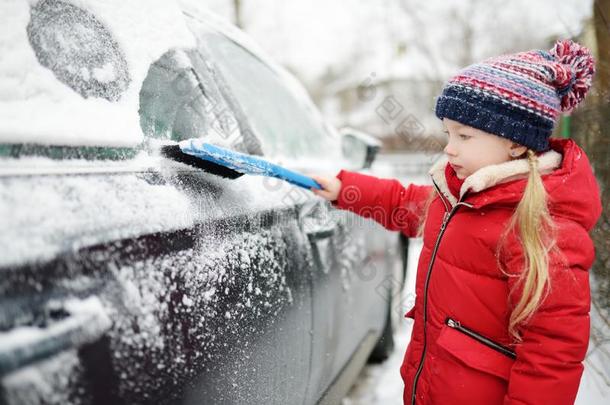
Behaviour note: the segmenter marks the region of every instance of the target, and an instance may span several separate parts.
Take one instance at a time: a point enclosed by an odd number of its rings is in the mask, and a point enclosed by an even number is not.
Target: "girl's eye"
[[[469,139],[471,136],[463,134],[459,134],[460,139],[465,140]],[[449,131],[447,130],[442,131],[449,136]]]

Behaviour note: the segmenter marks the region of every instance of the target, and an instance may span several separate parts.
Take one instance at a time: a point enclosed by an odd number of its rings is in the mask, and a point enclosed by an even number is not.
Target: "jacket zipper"
[[[516,355],[513,351],[506,347],[470,329],[463,326],[460,322],[448,317],[445,321],[446,325],[461,332],[483,344],[513,359],[516,359]]]
[[[460,205],[464,205],[472,208],[472,205],[461,201],[464,195],[449,212],[448,206],[438,186],[432,177],[432,182],[441,200],[445,206],[445,212],[439,233],[435,242],[430,262],[428,267],[424,286],[423,309],[423,348],[418,367],[414,378],[411,399],[411,404],[416,405],[416,396],[417,384],[422,371],[427,347],[426,325],[427,321],[427,303],[428,287],[432,269],[436,256],[439,245],[448,223],[451,218],[456,212]]]

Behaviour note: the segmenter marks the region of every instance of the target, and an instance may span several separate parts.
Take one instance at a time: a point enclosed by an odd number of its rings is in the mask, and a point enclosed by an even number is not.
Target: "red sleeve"
[[[335,207],[351,211],[360,216],[373,219],[389,230],[402,232],[409,237],[415,237],[421,217],[424,212],[426,200],[432,191],[432,186],[409,184],[406,188],[396,179],[383,179],[372,176],[345,170],[341,170],[336,176],[342,183],[338,198],[331,203]]]
[[[508,390],[504,400],[504,405],[535,405],[539,404],[572,405],[575,400],[583,371],[583,361],[587,352],[590,325],[589,312],[590,308],[589,269],[594,261],[594,247],[588,233],[580,226],[570,221],[565,221],[560,227],[557,245],[564,256],[563,260],[557,257],[551,258],[549,263],[550,291],[541,305],[528,322],[519,328],[523,340],[515,349],[517,357],[510,374]],[[522,247],[512,240],[506,261],[506,269],[511,272],[523,265]],[[514,308],[522,292],[522,288],[518,288],[510,298],[510,309]],[[517,277],[509,277],[509,287],[513,289],[517,281]]]

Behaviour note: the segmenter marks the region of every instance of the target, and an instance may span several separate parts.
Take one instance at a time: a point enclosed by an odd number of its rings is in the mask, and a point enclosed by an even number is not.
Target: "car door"
[[[236,286],[215,291],[227,305],[226,310],[216,304],[217,333],[214,338],[220,347],[226,347],[221,357],[205,368],[185,394],[185,403],[217,402],[236,403],[283,403],[288,400],[300,402],[306,393],[303,383],[309,372],[311,308],[310,285],[311,249],[299,221],[297,201],[284,199],[287,183],[276,187],[262,177],[244,176],[233,181],[197,172],[216,183],[218,200],[215,205],[218,213],[196,210],[214,218],[224,218],[218,231],[212,228],[213,241],[226,233],[228,250],[218,255],[218,269],[227,262],[236,266],[227,280]],[[169,51],[151,68],[143,86],[140,113],[149,137],[168,137],[176,141],[192,137],[198,137],[248,153],[261,154],[261,146],[249,127],[247,116],[234,101],[209,56],[200,49],[192,51]],[[197,198],[198,204],[211,197]],[[196,192],[199,186],[190,188],[190,192]],[[211,231],[204,227],[203,232]]]
[[[232,403],[243,401],[278,403],[297,396],[302,384],[294,382],[307,377],[310,341],[311,302],[307,266],[309,252],[292,209],[259,210],[240,215],[234,210],[219,210],[219,206],[238,203],[245,190],[223,189],[198,173],[173,173],[169,177],[148,170],[98,175],[81,168],[78,173],[63,173],[31,175],[21,157],[19,174],[5,172],[2,178],[2,212],[10,214],[3,230],[7,243],[3,244],[2,313],[2,381],[7,403],[38,403],[27,398],[57,398],[59,404],[82,391],[96,403],[173,403],[182,397],[193,403],[204,398],[215,398]]]
[[[384,255],[388,237],[379,226],[370,221],[361,220],[352,213],[332,209],[328,203],[312,195],[309,191],[289,189],[282,200],[304,201],[299,207],[300,218],[311,245],[315,265],[312,277],[313,301],[313,345],[310,375],[306,403],[316,403],[345,369],[355,353],[362,351],[360,366],[366,359],[384,325],[387,303],[385,295],[374,292],[376,286],[381,285],[387,272]],[[236,40],[220,33],[193,16],[189,21],[225,79],[246,115],[266,154],[290,167],[300,171],[336,173],[346,163],[341,156],[340,143],[325,126],[311,103],[280,70],[272,68]],[[350,373],[359,371],[357,365]]]

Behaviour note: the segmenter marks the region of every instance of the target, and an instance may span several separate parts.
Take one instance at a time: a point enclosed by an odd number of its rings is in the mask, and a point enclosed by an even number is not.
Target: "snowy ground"
[[[410,339],[412,323],[405,319],[395,338],[396,349],[393,355],[384,363],[380,365],[369,365],[362,372],[359,378],[346,397],[342,400],[342,405],[403,405],[402,396],[403,384],[399,372],[404,352]],[[594,307],[592,307],[592,338],[578,395],[575,404],[580,405],[601,405],[610,403],[610,342],[608,338],[610,334],[610,327],[602,322]],[[421,247],[421,239],[415,239],[411,241],[409,252],[408,275],[404,294],[414,293],[415,281],[415,273]]]

